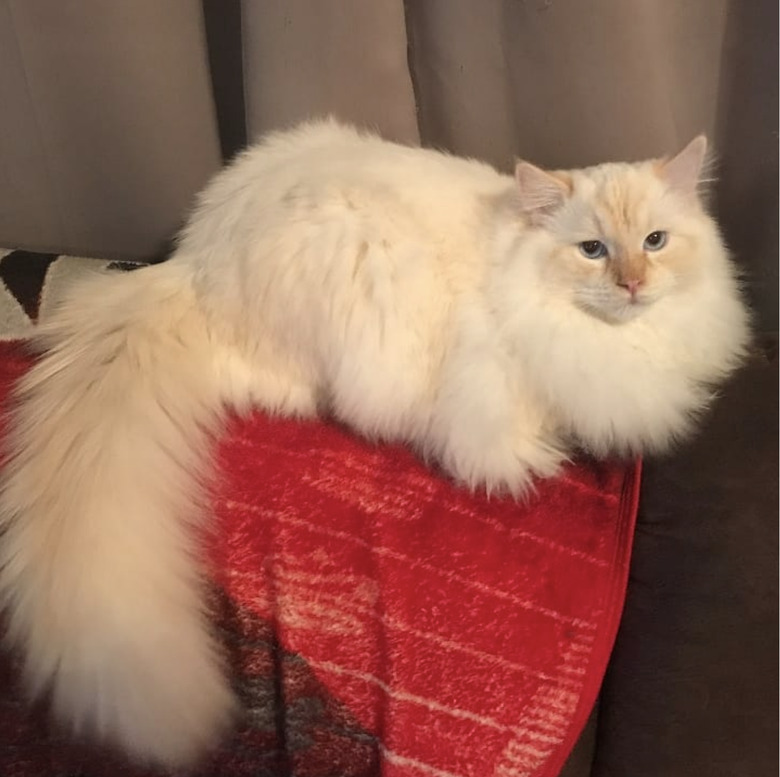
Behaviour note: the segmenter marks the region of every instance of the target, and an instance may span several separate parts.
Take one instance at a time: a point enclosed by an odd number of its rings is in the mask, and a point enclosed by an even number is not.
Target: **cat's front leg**
[[[484,489],[487,493],[510,494],[517,497],[527,494],[536,478],[552,477],[557,474],[566,456],[555,441],[542,433],[538,419],[521,413],[513,413],[503,421],[492,415],[492,407],[487,416],[481,416],[473,407],[467,412],[462,413],[447,411],[449,428],[440,438],[439,458],[445,469],[459,481],[476,490]]]
[[[458,480],[473,489],[483,489],[489,493],[508,493],[517,497],[527,493],[535,479],[555,476],[566,458],[565,448],[551,429],[543,407],[529,396],[525,396],[507,375],[506,360],[491,349],[465,348],[446,366],[441,389],[438,394],[431,423],[432,446],[444,468]]]

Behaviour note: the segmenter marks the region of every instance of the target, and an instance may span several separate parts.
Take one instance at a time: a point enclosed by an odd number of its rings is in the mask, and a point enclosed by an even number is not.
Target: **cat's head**
[[[703,211],[697,193],[708,142],[700,135],[673,158],[632,164],[610,163],[579,170],[547,172],[526,162],[518,162],[515,174],[520,206],[527,223],[544,234],[541,267],[547,281],[566,293],[578,307],[611,322],[628,321],[663,297],[693,281],[701,271],[701,233],[712,234],[712,222]]]

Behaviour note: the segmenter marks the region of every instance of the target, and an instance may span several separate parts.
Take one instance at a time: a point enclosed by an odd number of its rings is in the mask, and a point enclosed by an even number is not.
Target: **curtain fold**
[[[198,0],[142,0],[61,2],[57,0],[0,0],[0,96],[4,115],[0,127],[0,157],[4,177],[0,189],[0,239],[3,245],[103,255],[148,256],[154,254],[178,226],[196,191],[221,162],[205,55],[202,10]]]
[[[719,77],[717,130],[715,134],[717,154],[715,200],[721,225],[741,268],[755,308],[757,330],[765,332],[778,331],[778,42],[779,6],[777,0],[754,0],[743,2],[731,1]]]
[[[316,3],[309,0],[243,0],[244,71],[247,123],[250,139],[270,129],[287,126],[309,117],[331,114],[359,125],[376,129],[388,138],[411,143],[418,141],[414,94],[407,64],[407,45],[403,3],[399,0],[320,0]]]
[[[422,140],[481,157],[506,168],[516,154],[549,166],[581,166],[607,160],[628,160],[677,151],[698,132],[712,133],[715,125],[722,44],[728,0],[680,3],[676,0],[590,0],[586,3],[561,0],[481,0],[428,0],[408,5],[412,63],[417,77]]]

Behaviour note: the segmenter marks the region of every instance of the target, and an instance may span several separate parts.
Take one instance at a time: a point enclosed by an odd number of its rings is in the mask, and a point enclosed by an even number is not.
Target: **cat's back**
[[[184,234],[184,240],[194,233],[216,232],[247,233],[279,221],[280,217],[321,218],[323,214],[359,212],[365,217],[408,219],[432,234],[459,231],[474,230],[490,198],[499,196],[511,186],[511,179],[483,162],[456,157],[436,150],[400,145],[332,120],[322,120],[270,135],[241,154],[206,187]]]
[[[472,192],[505,184],[507,180],[486,163],[454,156],[437,150],[404,145],[386,140],[376,135],[330,119],[303,124],[291,130],[275,133],[248,150],[241,161],[246,174],[260,178],[265,174],[273,174],[283,189],[283,176],[292,181],[306,180],[312,184],[330,185],[345,184],[405,189],[421,186],[443,191],[454,185],[463,190]]]

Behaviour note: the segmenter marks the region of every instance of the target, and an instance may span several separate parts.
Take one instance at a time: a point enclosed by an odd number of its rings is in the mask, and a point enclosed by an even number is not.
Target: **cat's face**
[[[670,162],[648,162],[637,164],[605,164],[593,168],[562,173],[544,173],[548,178],[548,204],[540,208],[539,192],[530,218],[547,233],[546,248],[548,253],[541,265],[546,280],[569,297],[575,305],[605,320],[619,322],[632,319],[658,300],[691,282],[699,271],[697,236],[704,215],[696,198],[695,190],[705,146],[703,140],[698,140]],[[530,188],[527,169],[525,181],[519,172],[519,182],[527,194]]]

